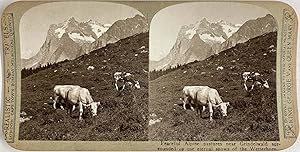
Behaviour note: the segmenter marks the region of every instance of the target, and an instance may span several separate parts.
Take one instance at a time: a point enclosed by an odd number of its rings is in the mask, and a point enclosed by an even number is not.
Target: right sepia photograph
[[[193,2],[170,6],[159,11],[153,18],[150,25],[149,52],[149,124],[149,140],[158,141],[162,140],[177,141],[279,141],[279,134],[276,89],[276,61],[277,39],[277,24],[275,19],[267,9],[255,5],[233,2],[219,3],[209,2]]]

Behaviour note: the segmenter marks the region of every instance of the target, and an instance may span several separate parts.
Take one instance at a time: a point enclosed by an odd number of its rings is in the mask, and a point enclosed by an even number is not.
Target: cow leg
[[[183,107],[185,111],[186,109],[186,107],[187,97],[184,97],[183,102]]]
[[[64,108],[62,104],[62,102],[60,102],[60,109],[64,110]]]
[[[183,99],[183,107],[185,111],[186,109],[186,103]]]
[[[251,92],[254,88],[254,83],[253,83],[250,90]]]
[[[208,104],[209,114],[209,118],[211,122],[213,120],[212,115],[213,117],[213,110],[212,103],[209,102]]]
[[[244,87],[247,92],[248,90],[246,83],[246,80],[244,83]]]
[[[58,100],[59,96],[55,95],[55,97],[53,101],[54,101],[53,106],[54,109],[57,109],[56,105]]]
[[[75,106],[74,104],[72,107],[72,113],[74,111],[76,107]]]
[[[73,105],[69,104],[69,109],[70,115],[72,118],[72,114],[75,109],[75,105]],[[71,107],[72,105],[72,109]]]
[[[53,108],[56,109],[56,106],[57,102],[55,100],[53,103]]]
[[[193,108],[192,101],[194,101],[194,100],[190,98],[186,98],[188,99],[188,103],[192,111],[195,111],[194,106]],[[193,102],[193,104],[196,105],[197,105],[197,102]]]
[[[198,115],[200,110],[199,111],[199,106],[197,105],[195,105],[197,115]]]
[[[202,114],[201,111],[202,113],[201,109],[202,111],[201,106],[202,105],[196,104],[195,105],[197,115],[200,114],[200,118]]]
[[[115,87],[118,92],[119,90],[117,83],[117,80],[115,83]]]
[[[79,102],[79,110],[80,108],[79,113],[79,120],[82,120],[83,108],[83,103],[81,102]]]
[[[196,111],[195,110],[191,103],[189,103],[190,107],[192,111]]]
[[[202,110],[201,108],[200,113],[201,118],[203,118],[203,114],[206,108],[204,107],[206,106],[202,106]]]
[[[70,116],[71,118],[72,116],[72,112],[73,112],[71,108],[71,104],[67,104]]]
[[[121,90],[124,90],[125,88],[125,82],[124,84]]]
[[[205,110],[205,106],[201,106],[200,104],[198,109],[200,114],[201,119],[202,117],[203,119],[203,114]]]

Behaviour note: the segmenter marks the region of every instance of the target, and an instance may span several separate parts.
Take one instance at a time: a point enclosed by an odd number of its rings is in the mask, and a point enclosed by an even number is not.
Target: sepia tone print
[[[296,85],[297,15],[291,6],[281,2],[261,1],[202,2],[182,1],[128,1],[100,2],[94,1],[19,1],[6,7],[1,18],[4,70],[3,118],[2,123],[3,137],[9,146],[20,150],[39,151],[188,151],[270,151],[281,150],[293,145],[297,138],[299,128],[298,119]]]
[[[110,3],[85,3],[68,2],[44,4],[31,9],[22,17],[20,25],[21,33],[21,59],[22,71],[20,123],[19,140],[82,140],[95,141],[100,140],[104,141],[133,140],[147,140],[147,116],[148,84],[147,80],[148,62],[148,25],[144,16],[134,9],[123,5]],[[50,15],[42,10],[48,10],[54,12]],[[117,8],[120,10],[113,13],[111,8]],[[72,11],[77,8],[77,12]],[[57,20],[62,22],[53,22]]]
[[[277,40],[277,25],[275,19],[267,10],[247,4],[233,3],[220,4],[214,3],[204,5],[200,3],[187,3],[169,7],[156,14],[151,22],[150,43],[150,96],[149,109],[150,115],[149,140],[180,140],[197,141],[201,140],[214,141],[233,141],[237,140],[254,141],[267,140],[279,141],[279,136],[276,91],[276,62]],[[161,41],[171,44],[169,46],[161,45],[156,40],[158,35],[169,35],[160,37]],[[184,12],[179,15],[168,18],[173,11]],[[220,10],[211,14],[210,9]],[[151,59],[160,59],[152,62]],[[169,51],[164,50],[169,47]]]

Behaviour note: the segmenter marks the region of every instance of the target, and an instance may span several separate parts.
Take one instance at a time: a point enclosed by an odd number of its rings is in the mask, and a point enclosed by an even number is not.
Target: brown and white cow
[[[132,73],[122,72],[115,72],[114,75],[115,83],[115,87],[117,91],[121,91],[125,89],[126,86],[130,86],[131,88],[136,87],[134,88],[140,89],[140,85],[138,80],[137,82],[134,78],[134,75],[130,74]]]
[[[260,74],[256,72],[243,72],[242,75],[243,83],[243,87],[244,85],[245,90],[250,92],[251,91],[256,87],[263,88],[269,88],[269,84],[268,84],[267,80],[264,80],[261,74]],[[249,87],[247,86],[247,82],[250,82],[251,86]]]
[[[223,102],[217,90],[213,88],[211,88],[207,86],[185,86],[182,91],[183,91],[184,96],[183,103],[183,107],[186,111],[186,104],[188,104],[192,107],[191,103],[195,104],[197,108],[197,112],[200,111],[200,114],[202,118],[202,113],[205,108],[202,111],[201,109],[206,106],[208,106],[209,112],[209,117],[211,122],[212,120],[213,112],[213,108],[216,108],[220,110],[222,114],[223,117],[227,116],[227,107],[229,106],[229,102]]]

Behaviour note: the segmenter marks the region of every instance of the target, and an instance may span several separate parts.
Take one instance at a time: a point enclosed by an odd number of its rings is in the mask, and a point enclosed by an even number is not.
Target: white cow
[[[70,107],[70,116],[74,110],[76,105],[79,105],[79,109],[80,113],[79,116],[79,120],[82,120],[83,108],[83,106],[87,107],[91,107],[93,117],[97,115],[97,110],[99,105],[100,107],[100,102],[94,102],[92,98],[88,89],[75,85],[56,85],[54,88],[55,97],[54,102],[55,103],[60,102],[61,104],[62,100],[71,107],[72,105],[72,110]]]
[[[209,115],[210,121],[212,121],[213,111],[213,107],[214,107],[220,110],[222,114],[223,118],[225,116],[227,116],[227,107],[229,106],[229,102],[223,102],[221,99],[217,90],[209,87],[207,86],[185,86],[183,89],[184,98],[183,101],[183,107],[186,111],[186,104],[188,104],[192,107],[191,103],[193,103],[195,104],[197,108],[197,112],[200,111],[200,114],[202,118],[202,113],[205,108],[203,110],[199,109],[205,107],[203,106],[208,106],[209,111]]]
[[[120,72],[115,72],[114,75],[115,83],[115,87],[117,91],[121,91],[124,90],[126,85],[128,85],[132,88],[134,87],[138,89],[140,89],[140,86],[139,81],[134,80],[134,75],[130,74],[132,73]],[[121,83],[121,87],[119,87],[118,83]]]
[[[66,98],[67,100],[67,95],[68,91],[72,88],[76,88],[79,87],[80,89],[80,86],[76,85],[55,85],[54,90],[53,88],[54,95],[53,106],[55,110],[57,107],[57,102],[60,106],[60,108],[64,110],[64,108],[62,104],[63,103],[65,103]],[[52,97],[49,98],[52,99]]]
[[[71,88],[68,93],[67,100],[70,105],[73,105],[73,107],[70,113],[70,115],[73,110],[74,112],[74,105],[79,105],[79,110],[80,112],[79,117],[80,121],[82,118],[83,110],[83,106],[87,107],[90,106],[92,111],[92,116],[96,116],[97,114],[97,110],[99,105],[100,107],[100,102],[94,102],[92,98],[88,89],[84,88],[79,88],[73,87],[75,88]]]
[[[269,88],[269,85],[266,79],[265,81],[262,77],[262,75],[256,72],[244,72],[242,73],[243,85],[246,91],[250,91],[249,92],[253,90],[255,86],[262,88],[262,87],[267,88]],[[250,90],[247,86],[247,82],[251,82],[251,87]]]

